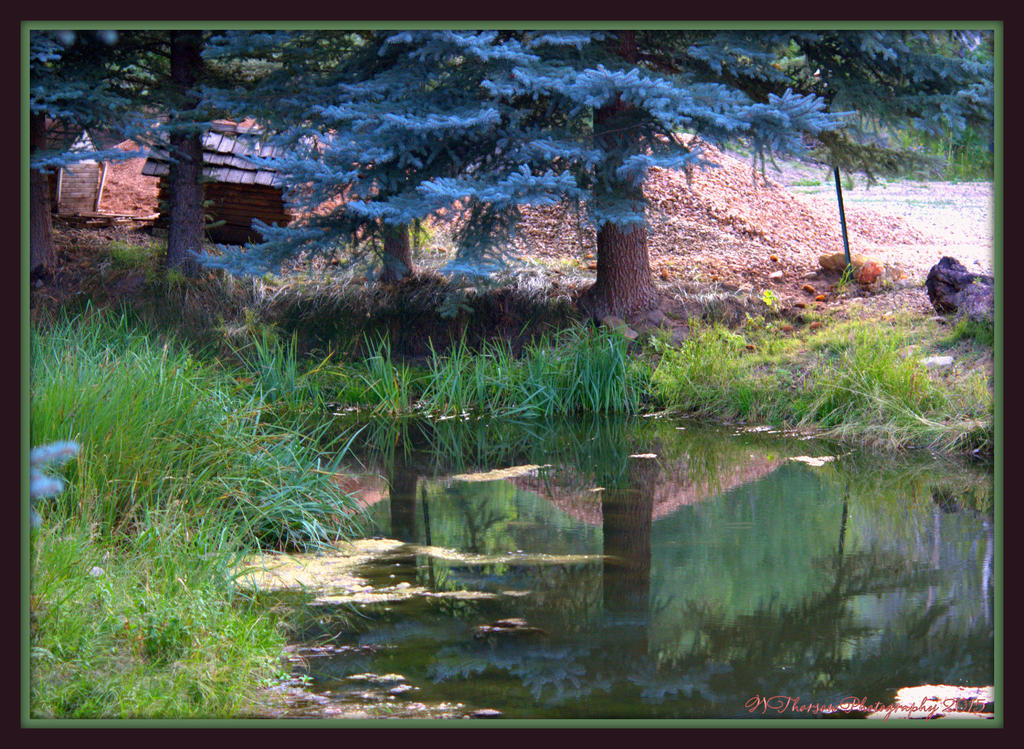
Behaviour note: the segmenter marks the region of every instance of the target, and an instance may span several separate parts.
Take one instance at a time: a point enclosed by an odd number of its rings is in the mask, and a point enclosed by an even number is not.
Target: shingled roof
[[[273,187],[282,187],[282,182],[276,171],[254,164],[249,158],[271,158],[281,155],[280,149],[259,141],[260,128],[230,123],[214,123],[202,137],[204,177],[217,182],[236,184],[252,184]],[[165,149],[153,148],[142,170],[142,175],[162,177],[169,175],[169,154]]]

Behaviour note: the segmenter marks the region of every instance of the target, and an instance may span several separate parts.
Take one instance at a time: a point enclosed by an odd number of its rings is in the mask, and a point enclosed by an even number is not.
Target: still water
[[[761,431],[701,427],[687,422],[652,418],[545,424],[466,422],[368,424],[352,443],[338,482],[361,498],[367,513],[365,540],[346,547],[345,554],[279,559],[267,565],[272,595],[296,609],[296,670],[310,696],[305,714],[386,717],[455,717],[497,715],[506,718],[825,718],[819,707],[843,704],[892,705],[900,688],[926,684],[978,687],[994,684],[992,467],[942,461],[926,454],[896,455],[844,452],[825,443]],[[992,712],[991,699],[973,709]]]

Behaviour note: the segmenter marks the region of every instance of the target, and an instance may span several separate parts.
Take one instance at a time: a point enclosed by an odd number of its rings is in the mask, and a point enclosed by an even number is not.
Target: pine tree
[[[529,61],[517,42],[490,33],[415,32],[365,32],[361,34],[228,34],[211,46],[217,59],[263,57],[278,67],[246,91],[222,91],[221,105],[254,114],[274,135],[273,141],[287,150],[288,156],[265,161],[294,187],[289,202],[303,217],[284,229],[258,225],[267,241],[244,252],[205,259],[208,264],[244,272],[264,272],[302,251],[330,254],[359,245],[373,244],[382,258],[381,280],[397,280],[411,270],[409,229],[422,219],[457,206],[471,217],[459,238],[463,252],[479,269],[514,222],[520,205],[555,201],[561,190],[571,189],[573,180],[530,168],[539,158],[514,149],[516,124],[523,116],[518,109],[491,98],[482,87],[488,76],[509,75],[514,64]]]
[[[598,277],[583,302],[595,317],[632,314],[656,302],[646,243],[643,185],[650,168],[709,167],[700,149],[701,140],[720,146],[742,139],[762,162],[773,153],[802,153],[816,143],[834,164],[868,170],[898,153],[861,122],[884,126],[908,120],[920,123],[941,118],[954,125],[990,113],[991,71],[941,48],[934,33],[853,31],[805,32],[624,31],[619,33],[414,31],[356,34],[344,49],[312,33],[290,38],[277,52],[278,71],[238,101],[270,100],[277,91],[275,128],[292,153],[275,164],[302,191],[303,206],[334,206],[288,228],[259,227],[267,241],[244,252],[205,259],[210,264],[246,272],[263,272],[300,250],[337,250],[337,236],[350,240],[375,234],[399,238],[411,222],[456,209],[466,215],[455,270],[489,269],[513,230],[522,206],[570,200],[582,206],[597,235]],[[237,54],[253,39],[236,38],[225,46]],[[263,35],[267,50],[281,44],[281,36]]]
[[[769,52],[770,66],[734,65],[730,75],[736,84],[753,95],[783,84],[801,93],[819,95],[827,101],[829,110],[851,112],[842,129],[820,132],[814,144],[813,156],[822,162],[849,172],[863,172],[871,181],[877,176],[904,176],[934,168],[935,164],[918,152],[900,145],[894,136],[899,129],[910,127],[934,135],[947,128],[957,132],[968,126],[991,131],[994,113],[994,73],[991,55],[977,55],[974,50],[992,45],[992,32],[957,30],[830,30],[777,33],[759,32],[733,32],[713,34],[697,42],[689,49],[694,56],[712,61],[748,53],[753,47]]]
[[[136,141],[142,149],[158,146],[170,153],[169,200],[170,219],[166,265],[190,274],[196,269],[195,256],[201,251],[204,232],[201,135],[212,120],[224,113],[209,106],[201,91],[204,85],[220,85],[223,71],[203,65],[202,50],[211,33],[191,30],[83,32],[69,31],[33,31],[30,35],[30,105],[32,121],[32,210],[31,253],[33,270],[53,264],[54,256],[45,172],[85,158],[108,160],[139,155],[114,149],[85,154],[58,151],[45,142],[44,122],[49,118],[81,128],[97,127]]]
[[[203,68],[202,51],[205,35],[199,31],[169,31],[169,87],[173,106],[168,123],[168,138],[171,158],[168,177],[168,197],[169,207],[168,244],[165,264],[190,276],[199,268],[193,256],[202,250],[204,227],[203,204],[204,192],[202,182],[203,159],[201,129],[204,125],[201,114],[197,124],[195,114],[199,111],[200,97],[196,87],[201,79]]]

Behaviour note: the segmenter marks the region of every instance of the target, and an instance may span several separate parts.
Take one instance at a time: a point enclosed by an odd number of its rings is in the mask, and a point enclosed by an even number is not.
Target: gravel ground
[[[944,256],[953,256],[971,271],[990,275],[994,273],[994,195],[992,182],[956,182],[882,181],[870,187],[865,178],[856,178],[853,188],[843,188],[844,207],[847,213],[869,218],[873,215],[894,217],[920,234],[921,241],[863,248],[864,254],[873,254],[904,269],[908,276],[906,285],[892,292],[836,301],[851,314],[885,314],[900,310],[928,315],[935,314],[922,284],[930,268]],[[824,207],[837,205],[834,183],[830,170],[789,163],[772,176],[802,201]]]
[[[896,261],[909,270],[913,269],[923,278],[929,268],[944,255],[952,255],[972,271],[993,274],[994,228],[994,207],[993,186],[991,182],[935,182],[891,181],[867,187],[866,180],[858,179],[853,189],[843,189],[844,208],[866,209],[874,213],[898,218],[922,235],[923,242],[894,246],[889,252]],[[788,190],[802,200],[825,206],[836,204],[836,193],[831,179],[819,186],[802,184],[807,178],[795,177],[791,174],[782,176]]]
[[[717,167],[691,173],[653,170],[644,188],[649,202],[648,244],[652,268],[660,283],[718,284],[755,293],[770,289],[783,304],[810,303],[821,294],[827,307],[844,306],[851,296],[835,294],[832,288],[839,277],[820,273],[820,257],[844,251],[832,171],[815,166],[783,161],[780,171],[769,166],[767,176],[752,172],[750,157],[704,148]],[[888,181],[870,187],[859,177],[854,187],[843,191],[851,253],[874,257],[890,267],[896,288],[859,301],[873,307],[914,307],[925,313],[930,307],[921,287],[929,269],[945,255],[952,255],[974,272],[993,273],[992,184]],[[585,275],[596,270],[596,238],[570,209],[558,207],[526,211],[516,242],[518,255],[543,259],[556,267],[567,258],[577,258]]]

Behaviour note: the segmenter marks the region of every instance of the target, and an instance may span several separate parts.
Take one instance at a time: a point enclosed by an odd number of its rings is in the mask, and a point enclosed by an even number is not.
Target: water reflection
[[[928,459],[848,455],[819,467],[788,460],[799,455],[834,455],[828,446],[770,435],[722,432],[653,418],[626,422],[604,419],[556,426],[443,422],[431,428],[414,423],[376,425],[355,444],[350,480],[366,487],[367,510],[382,536],[405,542],[362,570],[374,584],[408,583],[435,592],[472,590],[494,594],[488,598],[417,597],[362,608],[357,619],[311,618],[301,636],[353,645],[355,651],[310,661],[310,675],[325,689],[340,689],[347,679],[366,672],[403,674],[418,689],[416,699],[499,709],[508,717],[810,717],[795,712],[750,712],[751,698],[784,694],[807,703],[838,703],[847,698],[889,702],[901,686],[932,683],[984,686],[993,680],[991,474],[983,468],[940,464]],[[466,481],[452,476],[525,465],[502,480]],[[387,491],[376,491],[373,476],[382,478]]]

